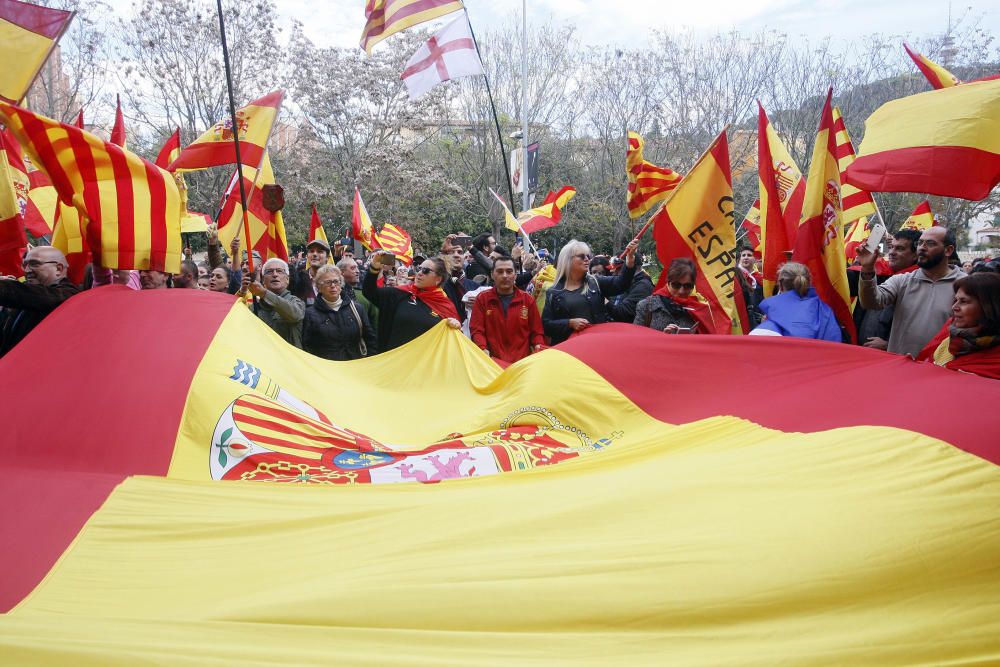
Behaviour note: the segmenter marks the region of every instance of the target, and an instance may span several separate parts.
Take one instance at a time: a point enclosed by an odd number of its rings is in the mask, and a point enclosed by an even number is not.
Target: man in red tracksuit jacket
[[[494,358],[510,364],[544,348],[545,340],[540,315],[534,299],[529,294],[515,286],[516,272],[512,258],[504,257],[494,260],[492,276],[494,287],[479,294],[474,301],[470,323],[470,331],[473,342]]]

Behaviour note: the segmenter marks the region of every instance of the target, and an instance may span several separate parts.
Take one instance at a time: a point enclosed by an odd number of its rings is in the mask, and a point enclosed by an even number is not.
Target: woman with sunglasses
[[[583,242],[571,239],[561,250],[557,260],[555,282],[547,291],[542,316],[544,330],[553,345],[563,342],[573,334],[596,324],[608,322],[604,299],[624,292],[629,289],[635,272],[635,252],[639,241],[634,240],[627,245],[624,254],[626,259],[624,267],[617,276],[595,276],[588,273],[593,254],[589,246]]]
[[[312,281],[317,290],[317,298],[306,309],[303,325],[303,350],[325,359],[344,361],[362,358],[375,352],[375,337],[366,309],[357,305],[352,299],[343,296],[344,277],[338,267],[327,264],[317,269]]]
[[[425,259],[416,269],[413,284],[391,287],[379,287],[377,281],[382,269],[383,257],[392,255],[384,251],[378,251],[373,254],[370,267],[365,276],[362,287],[363,295],[379,309],[378,334],[378,350],[385,351],[396,348],[418,337],[443,320],[448,321],[449,326],[456,329],[461,328],[457,310],[442,288],[442,284],[449,277],[444,259],[437,257]]]
[[[832,342],[843,342],[842,331],[831,308],[818,297],[815,289],[811,287],[811,274],[808,267],[800,263],[788,262],[779,269],[777,279],[780,294],[763,300],[759,306],[759,310],[767,319],[751,332],[750,335],[785,336],[824,340]]]
[[[687,258],[677,258],[672,260],[667,270],[666,284],[638,304],[634,324],[671,334],[718,334],[709,305],[694,297],[697,271],[694,262]]]

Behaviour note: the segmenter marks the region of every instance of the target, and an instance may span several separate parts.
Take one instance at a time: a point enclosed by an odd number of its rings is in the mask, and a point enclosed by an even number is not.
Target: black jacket
[[[617,276],[599,276],[587,275],[586,297],[590,307],[591,315],[588,319],[593,325],[608,322],[607,313],[604,302],[605,298],[625,292],[631,285],[636,268],[625,265]],[[565,341],[572,332],[569,326],[568,308],[565,304],[566,292],[564,279],[547,290],[542,319],[545,333],[550,339],[552,346]]]
[[[627,291],[610,299],[606,305],[608,316],[611,321],[631,323],[635,320],[638,303],[652,294],[654,287],[651,277],[642,270],[638,270],[634,275],[631,285]]]
[[[317,298],[312,305],[306,308],[303,324],[303,350],[326,359],[343,361],[361,358],[375,352],[376,338],[365,308],[350,299],[343,298],[341,307],[336,311],[332,310],[322,298]],[[361,348],[362,339],[365,343],[364,355]],[[358,316],[361,320],[359,328]]]
[[[0,354],[0,358],[19,342],[52,311],[66,300],[80,291],[78,287],[65,278],[49,287],[24,283],[13,280],[0,280]]]
[[[432,328],[441,320],[428,306],[405,291],[394,287],[378,287],[378,274],[366,271],[362,285],[362,294],[378,307],[379,313],[377,346],[379,351],[384,352],[400,346],[416,338]]]

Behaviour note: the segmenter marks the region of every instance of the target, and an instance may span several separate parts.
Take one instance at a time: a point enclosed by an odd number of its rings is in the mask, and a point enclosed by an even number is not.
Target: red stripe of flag
[[[153,215],[150,226],[151,240],[150,267],[153,270],[163,271],[166,266],[169,242],[167,236],[168,226],[166,206],[167,202],[167,191],[166,174],[147,162],[143,165],[145,166]]]
[[[423,11],[452,4],[455,0],[421,0],[399,10],[393,14],[392,18],[375,26],[364,35],[364,41],[370,41],[371,38],[378,36],[390,29],[397,23],[413,15]],[[385,8],[375,11],[369,19],[369,23],[383,19],[385,14]],[[387,0],[388,5],[393,0]]]
[[[24,29],[50,39],[56,39],[60,34],[65,24],[72,16],[72,12],[40,6],[14,0],[0,0],[0,19],[4,19]]]
[[[116,211],[118,235],[116,252],[117,260],[116,266],[134,266],[135,254],[135,197],[131,172],[124,152],[118,145],[106,144],[114,173],[116,196]],[[91,248],[97,249],[98,245]],[[103,226],[103,218],[100,225]]]

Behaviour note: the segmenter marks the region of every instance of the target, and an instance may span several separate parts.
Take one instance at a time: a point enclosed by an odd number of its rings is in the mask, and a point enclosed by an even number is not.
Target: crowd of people
[[[197,263],[187,254],[177,275],[153,271],[116,271],[92,265],[82,286],[67,278],[68,263],[60,251],[47,245],[30,249],[23,260],[24,280],[0,279],[0,357],[7,352],[57,306],[82,290],[109,284],[124,284],[134,289],[200,289],[238,295],[261,320],[288,343],[327,360],[354,360],[398,348],[444,321],[452,328],[461,329],[484,352],[505,366],[604,322],[625,322],[673,335],[730,333],[708,303],[697,295],[698,268],[689,258],[675,258],[666,265],[660,288],[643,268],[635,239],[617,256],[596,255],[587,243],[573,239],[561,248],[553,266],[547,249],[502,248],[488,232],[474,238],[450,233],[436,254],[415,257],[409,265],[384,250],[356,258],[351,245],[338,246],[335,258],[327,241],[315,240],[292,263],[253,254],[253,273],[247,260],[233,263],[240,250],[237,239],[225,254],[210,231],[206,261]],[[983,259],[959,266],[953,232],[940,226],[921,231],[903,229],[885,240],[886,257],[859,246],[855,263],[846,268],[854,304],[853,314],[858,345],[1000,380],[1000,261]],[[737,282],[753,335],[809,338],[841,343],[850,339],[832,311],[816,293],[808,267],[790,260],[780,267],[772,294],[764,295],[765,282],[752,249],[742,249],[738,255]]]

